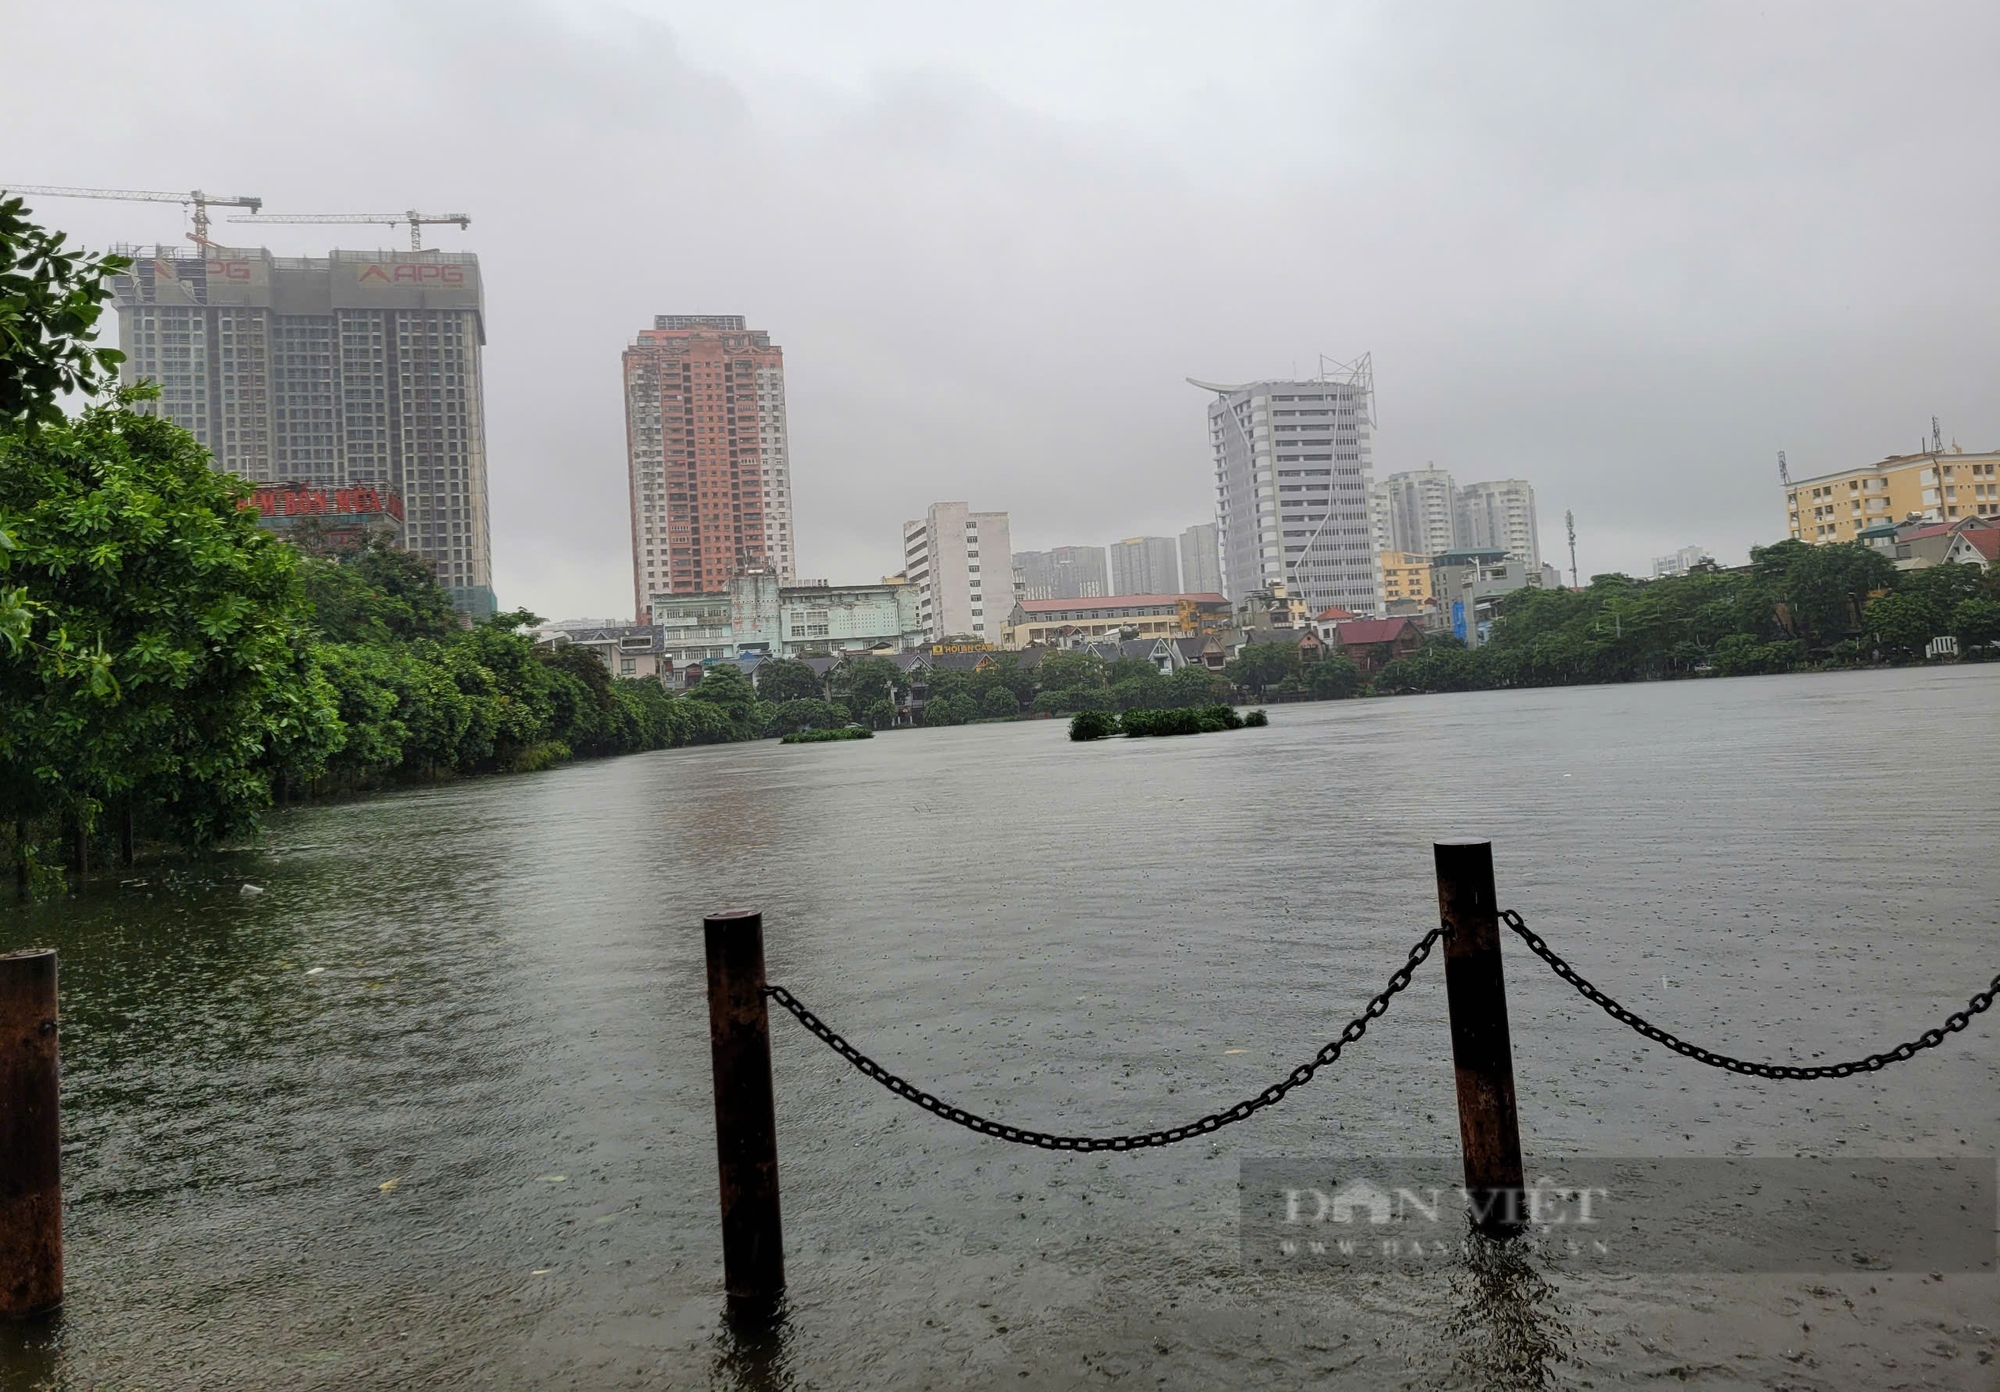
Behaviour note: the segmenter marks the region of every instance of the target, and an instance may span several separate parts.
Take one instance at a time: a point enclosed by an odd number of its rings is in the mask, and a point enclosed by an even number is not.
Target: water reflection
[[[1570,1361],[1575,1349],[1575,1336],[1558,1289],[1537,1269],[1535,1241],[1527,1236],[1496,1241],[1472,1228],[1458,1259],[1446,1272],[1448,1311],[1442,1330],[1442,1349],[1448,1372],[1438,1386],[1492,1389],[1496,1392],[1533,1392],[1556,1385],[1558,1366]]]
[[[783,1299],[774,1305],[730,1300],[712,1342],[709,1386],[729,1392],[780,1392],[798,1385],[788,1351],[790,1307]]]

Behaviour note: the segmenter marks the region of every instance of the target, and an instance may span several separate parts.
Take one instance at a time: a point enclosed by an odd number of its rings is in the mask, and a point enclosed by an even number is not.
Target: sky
[[[1729,563],[1785,532],[1776,451],[1797,478],[1916,449],[1937,414],[1949,445],[2000,447],[2000,295],[1991,75],[2000,56],[2000,6],[1968,4],[1182,4],[717,3],[460,0],[61,5],[0,0],[9,76],[0,87],[0,181],[257,194],[271,213],[418,208],[470,213],[471,229],[429,228],[428,245],[480,254],[487,298],[486,384],[495,584],[501,604],[555,617],[630,615],[632,588],[619,352],[658,313],[741,313],[785,349],[800,575],[852,583],[898,567],[901,523],[938,499],[1009,512],[1019,550],[1176,532],[1213,516],[1203,394],[1183,380],[1251,381],[1372,353],[1377,387],[1376,475],[1436,463],[1464,481],[1520,476],[1535,485],[1544,559],[1564,564],[1563,512],[1575,512],[1580,572],[1649,573],[1651,557],[1697,543]],[[37,211],[88,245],[178,240],[187,224],[176,206],[47,200]],[[280,255],[401,244],[390,229],[267,226],[253,236]]]

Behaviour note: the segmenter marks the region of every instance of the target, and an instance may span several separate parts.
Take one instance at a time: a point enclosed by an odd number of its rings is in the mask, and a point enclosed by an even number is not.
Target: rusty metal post
[[[750,1308],[774,1302],[784,1288],[783,1250],[761,914],[753,911],[724,911],[704,918],[726,1293],[733,1304]]]
[[[1524,1174],[1519,1136],[1491,846],[1487,840],[1459,839],[1433,843],[1441,918],[1445,929],[1445,969],[1466,1186],[1478,1228],[1491,1236],[1507,1236],[1525,1226]]]
[[[62,1232],[59,1132],[59,1059],[57,1013],[57,954],[51,949],[0,954],[0,1319],[22,1319],[55,1311],[63,1299]]]

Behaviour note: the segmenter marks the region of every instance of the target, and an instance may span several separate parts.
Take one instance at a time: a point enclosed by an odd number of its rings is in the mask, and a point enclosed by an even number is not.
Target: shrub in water
[[[780,742],[784,744],[869,739],[873,737],[873,732],[864,726],[850,725],[838,728],[797,731],[784,735]]]
[[[1258,709],[1250,712],[1243,717],[1243,726],[1248,727],[1268,727],[1268,715],[1264,710]]]
[[[1086,710],[1073,715],[1070,725],[1070,738],[1074,741],[1085,741],[1101,739],[1117,733],[1120,727],[1120,718],[1106,711]]]

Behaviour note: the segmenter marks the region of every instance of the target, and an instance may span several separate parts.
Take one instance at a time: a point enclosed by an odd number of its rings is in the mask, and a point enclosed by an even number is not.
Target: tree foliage
[[[115,349],[94,345],[93,336],[105,302],[112,296],[108,278],[129,268],[129,259],[65,249],[66,238],[29,221],[25,205],[19,197],[0,200],[0,432],[24,432],[62,420],[61,395],[74,391],[92,393],[113,381],[123,355]]]

